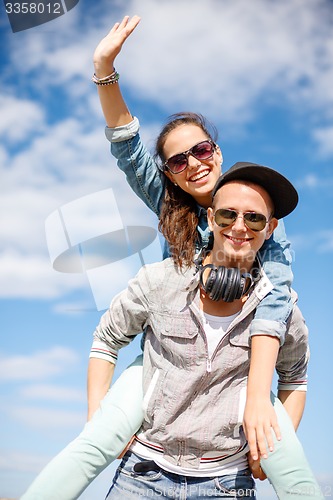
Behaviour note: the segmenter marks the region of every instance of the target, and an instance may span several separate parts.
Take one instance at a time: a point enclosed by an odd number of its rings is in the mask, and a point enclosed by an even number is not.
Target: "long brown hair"
[[[164,199],[161,208],[159,224],[159,229],[168,243],[170,248],[170,254],[177,266],[182,267],[183,265],[190,266],[193,262],[198,235],[197,230],[198,223],[197,204],[194,198],[189,194],[174,184],[165,176],[166,180],[166,186]],[[159,165],[163,165],[166,160],[164,153],[164,144],[169,133],[181,125],[194,125],[201,128],[206,135],[210,139],[215,143],[217,139],[217,130],[205,117],[200,114],[188,112],[184,112],[171,115],[161,131],[156,141],[155,150],[155,159]]]

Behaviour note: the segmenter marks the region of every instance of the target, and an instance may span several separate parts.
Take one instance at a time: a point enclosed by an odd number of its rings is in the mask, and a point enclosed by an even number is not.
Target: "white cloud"
[[[11,145],[24,140],[32,136],[33,134],[40,133],[45,125],[44,109],[39,104],[28,99],[19,98],[9,95],[0,95],[0,107],[1,111],[0,118],[0,133],[3,139],[7,140]]]
[[[1,197],[0,204],[1,213],[6,214],[1,223],[0,230],[2,249],[0,256],[0,270],[3,284],[0,295],[7,297],[47,298],[60,296],[72,290],[87,287],[87,278],[82,275],[65,276],[53,270],[49,256],[45,234],[45,221],[52,212],[65,204],[86,195],[94,193],[111,186],[116,194],[124,224],[129,224],[131,220],[142,221],[144,225],[151,225],[155,218],[133,194],[111,158],[103,127],[86,130],[79,120],[69,118],[50,127],[31,140],[23,150],[13,155],[0,165],[0,173],[6,187]],[[108,213],[102,218],[90,217],[95,231],[100,227],[102,232],[108,218],[112,219],[112,214]],[[77,225],[88,230],[86,218],[77,219]],[[23,122],[29,116],[22,115]],[[6,152],[2,150],[5,158]]]
[[[318,145],[319,154],[323,157],[329,157],[333,155],[333,125],[328,127],[324,127],[318,128],[313,131],[313,136]]]
[[[33,385],[27,385],[21,388],[19,392],[19,397],[26,400],[54,401],[61,402],[86,402],[86,395],[84,391],[69,387],[65,387],[56,385],[48,384],[35,384]]]
[[[8,471],[23,472],[31,472],[36,473],[42,469],[42,468],[52,457],[46,455],[42,455],[34,453],[28,453],[21,451],[20,452],[11,450],[1,450],[0,455],[0,470]]]
[[[14,250],[12,251],[5,251],[0,254],[0,273],[3,286],[0,289],[0,296],[8,298],[32,298],[43,299],[55,298],[74,290],[81,290],[87,286],[87,281],[85,276],[81,274],[60,274],[53,270],[50,261],[47,256],[30,253],[21,253]]]
[[[256,101],[263,98],[287,105],[294,102],[308,110],[319,108],[332,116],[327,103],[333,101],[333,89],[331,83],[333,75],[333,43],[330,37],[330,6],[328,0],[284,0],[277,2],[238,0],[206,0],[203,10],[201,0],[186,1],[172,0],[165,2],[131,0],[123,9],[123,13],[138,13],[142,18],[141,24],[126,43],[119,61],[121,80],[138,94],[158,104],[167,110],[178,108],[205,109],[205,113],[227,124],[247,122],[256,111]],[[34,38],[29,33],[17,40],[17,46],[12,46],[13,70],[28,75],[38,70],[38,77],[32,80],[36,87],[50,92],[58,84],[71,99],[73,110],[77,111],[77,103],[82,110],[83,100],[96,91],[90,81],[94,48],[115,22],[115,10],[111,13],[106,0],[99,8],[104,17],[93,16],[82,35],[82,20],[78,15],[71,20],[71,27],[58,23],[58,37],[51,37],[47,29]]]
[[[332,189],[333,185],[333,176],[328,176],[324,174],[319,175],[318,173],[309,173],[302,178],[297,180],[295,184],[299,189],[316,190],[321,190],[321,191],[325,190],[330,193]]]
[[[305,251],[311,249],[314,253],[318,254],[329,253],[333,251],[333,230],[329,229],[327,230],[314,231],[311,233],[312,237],[310,239],[307,233],[301,234],[302,233],[289,235],[289,239],[292,244],[292,248],[297,259],[297,252]]]
[[[166,108],[193,105],[225,123],[233,122],[244,123],[254,114],[257,99],[272,100],[286,105],[291,102],[301,104],[308,110],[319,106],[323,112],[327,102],[333,101],[332,77],[333,73],[332,56],[333,45],[330,41],[330,20],[328,3],[320,0],[305,2],[298,0],[277,2],[237,0],[218,2],[214,0],[206,1],[204,11],[205,23],[202,22],[203,10],[200,0],[192,2],[190,9],[188,2],[173,1],[157,4],[152,0],[142,2],[133,0],[130,10],[142,15],[142,22],[132,36],[131,43],[125,47],[121,63],[125,69],[124,79],[127,83],[134,82],[143,97],[154,99]],[[139,61],[140,71],[134,62]],[[155,21],[162,18],[164,23]]]
[[[84,425],[86,416],[84,411],[66,410],[62,410],[55,408],[46,408],[38,407],[38,408],[26,406],[8,408],[9,415],[18,422],[28,427],[43,431],[47,430],[48,431],[57,432],[63,429],[76,428],[80,429]]]
[[[28,381],[46,379],[56,375],[65,373],[72,370],[74,366],[78,364],[79,358],[77,352],[71,349],[60,346],[54,346],[47,350],[43,351],[38,351],[30,355],[19,355],[11,356],[0,354],[0,380],[4,382],[11,381]]]
[[[320,231],[318,235],[318,242],[320,242],[318,248],[319,253],[324,253],[333,252],[333,230],[329,230],[325,231]]]

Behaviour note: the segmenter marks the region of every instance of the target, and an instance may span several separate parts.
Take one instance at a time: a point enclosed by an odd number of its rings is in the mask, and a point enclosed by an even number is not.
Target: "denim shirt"
[[[270,293],[258,306],[251,328],[251,335],[271,335],[279,338],[281,346],[283,344],[286,328],[286,323],[292,308],[291,293],[291,286],[293,277],[291,267],[290,243],[286,238],[284,223],[280,220],[277,228],[271,237],[265,243],[259,253],[259,257],[264,270],[274,287]],[[111,153],[117,159],[118,167],[125,173],[128,184],[141,200],[159,217],[165,190],[165,177],[156,164],[151,154],[142,142],[139,133],[139,120],[135,118],[129,124],[114,128],[106,127],[105,132],[107,138],[111,143]],[[197,208],[199,217],[198,230],[200,244],[203,246],[208,244],[210,233],[207,220],[207,211],[198,204]],[[168,256],[167,248],[164,253],[164,258]]]
[[[178,269],[170,258],[157,263],[144,266],[129,283],[128,288],[114,298],[109,308],[103,315],[94,333],[94,338],[115,352],[129,344],[140,331],[146,330],[143,368],[144,418],[141,430],[148,441],[162,447],[165,459],[182,467],[197,468],[201,457],[208,452],[215,451],[234,458],[246,452],[247,442],[241,427],[246,396],[246,389],[251,353],[250,328],[255,310],[270,290],[272,286],[266,275],[262,272],[241,310],[228,327],[212,354],[208,353],[207,342],[200,305],[199,278],[196,268]],[[309,356],[308,341],[308,331],[301,313],[296,303],[298,297],[293,293],[291,314],[288,319],[284,345],[280,348],[276,365],[279,390],[304,390],[306,386],[306,375]]]

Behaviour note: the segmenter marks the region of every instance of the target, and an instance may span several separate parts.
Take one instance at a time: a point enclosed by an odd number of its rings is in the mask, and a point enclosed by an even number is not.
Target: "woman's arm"
[[[273,235],[264,245],[259,254],[263,268],[274,288],[262,299],[257,309],[250,329],[252,340],[251,358],[247,398],[244,416],[244,428],[249,442],[250,450],[253,459],[267,456],[266,438],[269,449],[273,448],[272,433],[272,427],[278,440],[280,438],[280,431],[274,409],[270,401],[270,392],[273,374],[280,345],[284,344],[287,320],[292,310],[291,289],[292,276],[291,265],[290,245],[286,238],[283,221],[279,221],[279,224]]]
[[[248,377],[247,392],[247,397],[243,421],[243,425],[250,449],[250,453],[254,461],[261,456],[267,458],[266,440],[270,451],[273,451],[272,427],[277,438],[280,439],[280,431],[275,412],[270,400],[270,394],[273,375],[279,350],[279,341],[276,337],[260,335],[251,337],[251,351],[250,368]]]
[[[140,21],[139,16],[133,16],[130,20],[129,16],[125,16],[121,23],[116,23],[105,38],[103,38],[95,50],[93,58],[96,78],[103,78],[111,74],[114,70],[114,64],[116,56],[120,53],[123,44],[137,26]],[[98,85],[98,92],[102,109],[107,125],[112,128],[124,125],[130,123],[133,119],[122,96],[120,88],[118,83],[107,85]]]
[[[152,156],[140,139],[139,132],[139,121],[130,113],[124,100],[118,82],[110,85],[97,85],[102,110],[107,124],[106,135],[111,144],[111,153],[117,159],[118,167],[125,173],[128,183],[138,197],[159,217],[160,206],[164,197],[165,179],[159,170]],[[96,48],[94,54],[94,63],[95,73],[98,78],[104,78],[113,72],[115,59],[120,52],[124,43],[140,22],[139,16],[133,16],[130,20],[129,16],[125,16],[121,23],[116,23],[105,38],[103,38]]]

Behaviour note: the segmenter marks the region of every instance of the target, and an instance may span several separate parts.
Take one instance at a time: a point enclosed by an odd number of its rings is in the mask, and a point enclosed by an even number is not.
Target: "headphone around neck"
[[[195,264],[200,274],[200,284],[202,288],[211,300],[217,301],[222,300],[225,302],[232,302],[235,300],[239,299],[246,294],[254,282],[253,276],[249,273],[241,273],[238,268],[229,268],[222,266],[216,266],[212,264],[202,265],[203,260],[205,255],[199,257],[195,260]]]

